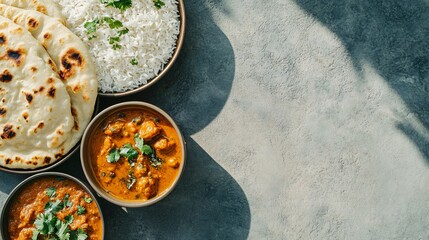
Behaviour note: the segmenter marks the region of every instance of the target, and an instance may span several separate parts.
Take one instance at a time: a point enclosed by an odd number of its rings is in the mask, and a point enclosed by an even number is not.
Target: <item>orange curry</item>
[[[160,194],[171,186],[178,175],[180,167],[182,163],[182,153],[179,136],[170,122],[161,115],[149,110],[127,110],[122,112],[116,113],[108,118],[102,126],[96,131],[93,139],[96,139],[93,150],[93,156],[97,156],[92,163],[98,180],[106,191],[110,194],[124,200],[147,200]]]
[[[35,180],[24,187],[12,204],[8,215],[9,219],[8,224],[9,235],[11,240],[44,239],[60,239],[69,236],[65,239],[81,239],[102,240],[102,221],[98,207],[96,203],[86,191],[78,184],[68,179],[57,177],[43,177]]]

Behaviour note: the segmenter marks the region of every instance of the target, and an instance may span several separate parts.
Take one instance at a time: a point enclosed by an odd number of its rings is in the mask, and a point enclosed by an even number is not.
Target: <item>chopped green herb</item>
[[[154,6],[158,9],[159,9],[166,4],[160,0],[153,0]]]
[[[129,29],[127,28],[122,28],[124,29],[118,30],[119,37],[120,36],[127,34],[129,31]]]
[[[142,139],[138,133],[137,132],[134,136],[135,146],[140,150],[141,150],[144,144],[144,142],[143,137]]]
[[[123,145],[120,150],[120,155],[123,157],[127,158],[130,164],[134,163],[138,155],[138,151],[134,149],[130,143],[126,143],[128,144]]]
[[[93,201],[92,198],[88,197],[87,198],[85,195],[84,200],[86,203],[91,203]]]
[[[153,152],[150,157],[150,162],[153,167],[158,168],[162,165],[162,159],[158,158]]]
[[[130,0],[101,0],[101,3],[105,4],[105,6],[109,6],[114,7],[123,11],[131,7],[132,5],[132,1]]]
[[[115,163],[119,161],[120,157],[119,150],[115,148],[114,148],[110,150],[108,155],[107,156],[107,162],[111,163]]]
[[[116,43],[112,45],[112,48],[115,50],[123,48],[122,47],[122,46]]]
[[[69,207],[73,206],[72,205],[72,203],[73,202],[69,201],[69,194],[66,194],[64,197],[63,202],[64,200],[64,208]]]
[[[144,144],[144,140],[137,134],[136,133],[134,137],[135,143],[135,145],[143,154],[148,155],[152,154],[153,152],[153,150],[151,146],[150,145],[146,145]]]
[[[136,58],[132,58],[130,62],[132,65],[138,65],[138,62]]]
[[[55,196],[56,192],[56,188],[54,187],[50,187],[45,190],[46,195],[50,197],[51,198],[53,198]]]
[[[55,202],[48,202],[45,207],[45,212],[37,215],[34,224],[35,229],[33,230],[33,234],[31,240],[43,239],[56,240],[84,240],[88,238],[87,234],[81,229],[71,231],[69,226],[74,220],[73,215],[69,215],[64,218],[64,221],[62,221],[54,215],[63,208],[62,207],[64,204],[59,200]],[[68,199],[69,195],[67,194],[63,199]]]
[[[114,37],[110,36],[109,39],[109,44],[111,44],[113,49],[116,50],[116,49],[120,49],[122,46],[117,43],[120,41],[120,37],[118,36],[119,37]]]
[[[100,21],[98,18],[96,18],[92,21],[85,22],[84,27],[88,36],[89,40],[90,40],[97,37],[96,36],[95,33],[97,29],[97,25],[101,22]]]
[[[67,224],[71,224],[72,223],[74,219],[73,215],[69,215],[64,218],[64,219],[66,223]]]
[[[131,171],[129,175],[128,174],[128,179],[125,180],[124,178],[123,180],[125,183],[128,190],[129,188],[129,191],[136,182],[136,179],[133,172]]]
[[[86,210],[83,206],[79,205],[77,210],[77,214],[80,215],[87,213],[86,212]]]
[[[50,213],[55,214],[59,211],[63,209],[64,209],[64,207],[63,203],[59,200],[55,201],[57,202],[50,202],[46,203],[44,210],[45,210],[45,213]]]
[[[144,153],[142,154],[149,155],[153,153],[153,150],[150,145],[143,145],[142,149],[140,150]]]
[[[110,36],[109,39],[109,44],[113,44],[119,42],[120,41],[120,37],[114,37]]]
[[[114,29],[119,28],[123,26],[122,22],[113,18],[109,17],[104,17],[103,20],[108,23],[109,27],[112,29]]]
[[[83,230],[79,228],[78,230],[73,232],[70,237],[70,240],[84,240],[88,238],[88,237],[87,233]]]

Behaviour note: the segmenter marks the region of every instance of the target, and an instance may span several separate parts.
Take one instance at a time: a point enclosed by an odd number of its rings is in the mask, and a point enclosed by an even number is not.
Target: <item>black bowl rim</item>
[[[19,183],[9,194],[3,206],[0,217],[0,229],[2,229],[0,236],[4,239],[7,239],[8,232],[7,229],[8,228],[4,229],[6,223],[7,217],[11,202],[19,191],[26,185],[35,180],[39,178],[48,177],[63,177],[73,181],[77,183],[90,195],[97,205],[101,217],[102,223],[102,235],[103,235],[101,239],[104,239],[105,232],[104,217],[99,203],[92,191],[90,187],[89,187],[82,181],[75,177],[65,173],[57,172],[42,172],[44,173],[39,173],[29,177]]]

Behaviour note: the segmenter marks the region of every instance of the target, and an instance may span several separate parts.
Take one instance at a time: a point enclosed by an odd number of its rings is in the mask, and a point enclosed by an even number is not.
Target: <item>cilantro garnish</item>
[[[91,203],[93,201],[92,198],[88,197],[87,198],[85,195],[84,200],[86,203]]]
[[[44,210],[45,210],[45,213],[49,213],[56,214],[56,213],[64,208],[64,204],[59,200],[56,200],[56,202],[50,202],[46,203]]]
[[[132,5],[132,1],[130,0],[101,0],[101,3],[105,4],[105,6],[109,6],[114,7],[122,11],[123,11],[131,7]]]
[[[136,58],[132,58],[130,61],[131,64],[134,65],[138,65],[138,62]]]
[[[56,192],[56,188],[54,187],[50,187],[45,190],[46,195],[50,197],[51,198],[53,198],[55,196]]]
[[[118,30],[119,37],[120,36],[127,34],[129,31],[129,29],[125,27],[126,28],[124,28],[120,30]]]
[[[77,214],[80,215],[82,215],[86,213],[86,210],[83,206],[79,205],[77,210]]]
[[[158,9],[159,9],[166,4],[160,0],[153,0],[154,6]]]
[[[100,22],[101,21],[97,18],[96,18],[92,21],[85,22],[84,27],[86,30],[87,36],[88,34],[88,39],[90,40],[97,37],[96,36],[95,33],[97,29],[97,26]]]
[[[127,158],[130,164],[133,164],[135,159],[138,157],[138,151],[134,149],[130,143],[126,143],[128,144],[123,145],[120,150],[120,155],[123,157]]]
[[[109,152],[109,154],[107,156],[107,162],[111,163],[115,163],[119,161],[120,157],[119,150],[115,148],[112,148]]]
[[[120,39],[119,35],[118,37],[114,37],[110,36],[109,39],[109,44],[111,44],[113,49],[115,49],[113,50],[119,49],[123,47],[119,44]]]
[[[144,144],[144,140],[137,134],[135,134],[134,138],[136,147],[145,155],[149,155],[153,153],[153,150],[150,145]]]
[[[113,18],[109,17],[105,17],[103,18],[105,22],[107,22],[110,28],[113,29],[119,28],[123,26],[122,22]]]
[[[67,240],[84,240],[88,238],[86,232],[81,229],[73,230],[75,231],[70,230],[69,225],[73,223],[74,219],[73,215],[69,215],[64,217],[64,221],[62,221],[54,215],[64,208],[67,204],[69,198],[69,194],[64,195],[64,203],[59,200],[53,201],[46,203],[44,212],[37,215],[34,224],[35,228],[32,235],[31,240],[44,239]],[[78,209],[78,215],[79,213],[79,207]]]
[[[73,202],[69,201],[69,194],[66,194],[64,197],[63,202],[64,200],[64,208],[69,207],[73,206],[72,205],[72,203]]]
[[[158,168],[162,165],[163,160],[157,157],[154,152],[150,155],[150,162],[153,167]]]

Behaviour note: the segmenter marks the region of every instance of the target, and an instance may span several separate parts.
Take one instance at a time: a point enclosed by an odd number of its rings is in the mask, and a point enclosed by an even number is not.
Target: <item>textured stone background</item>
[[[160,203],[143,209],[129,209],[127,213],[101,199],[106,223],[106,239],[385,239],[429,239],[429,233],[429,110],[429,0],[347,0],[343,1],[325,0],[202,0],[186,1],[187,29],[184,48],[177,63],[164,80],[144,93],[123,99],[100,99],[103,106],[126,100],[143,100],[156,104],[171,114],[181,127],[188,143],[188,163],[183,177],[174,192]],[[7,194],[24,177],[0,173],[0,204],[4,203]],[[78,155],[57,169],[83,178]]]

